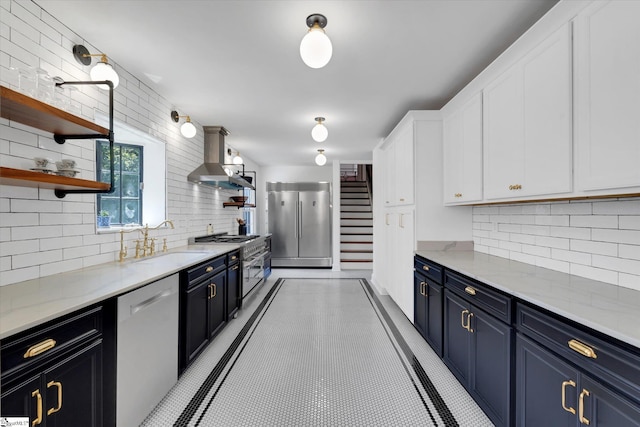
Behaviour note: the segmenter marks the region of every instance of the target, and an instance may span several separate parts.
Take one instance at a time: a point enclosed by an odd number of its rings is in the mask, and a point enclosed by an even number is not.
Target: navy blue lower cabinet
[[[518,334],[516,340],[516,426],[595,426],[636,427],[640,426],[640,407],[620,394],[571,366],[560,357],[529,339]]]
[[[511,377],[513,329],[445,288],[444,303],[445,329],[443,361],[465,387],[494,424],[498,426],[511,426],[511,407],[512,381]]]
[[[435,283],[422,274],[416,271],[414,274],[414,325],[416,328],[439,356],[442,356],[443,319],[442,318],[443,311],[442,307],[443,303],[443,287]]]
[[[576,370],[556,356],[521,335],[517,333],[516,342],[516,426],[576,426],[578,374]]]

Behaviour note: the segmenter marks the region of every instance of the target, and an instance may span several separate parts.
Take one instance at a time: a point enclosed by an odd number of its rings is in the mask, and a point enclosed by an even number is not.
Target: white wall
[[[318,166],[314,164],[310,164],[309,166],[290,166],[286,165],[266,166],[261,167],[265,182],[332,182],[332,165],[328,162],[325,166]]]
[[[95,195],[70,195],[58,200],[51,190],[12,186],[0,186],[0,286],[116,260],[120,246],[118,233],[97,234],[95,224]],[[153,237],[167,238],[169,248],[186,245],[188,237],[205,234],[207,223],[213,223],[216,231],[237,232],[237,209],[223,208],[222,203],[237,192],[200,186],[187,182],[186,176],[202,162],[204,149],[202,127],[192,115],[199,134],[193,139],[184,139],[179,132],[179,125],[170,119],[170,110],[181,109],[111,60],[120,77],[120,84],[115,91],[115,118],[166,143],[167,149],[167,204],[168,218],[174,220],[176,229],[153,232]],[[1,0],[0,71],[4,73],[8,67],[38,66],[68,81],[89,80],[89,68],[78,64],[72,56],[72,45],[83,44],[92,52],[102,51],[92,44],[100,40],[85,40],[30,1]],[[76,158],[83,179],[95,179],[95,142],[90,140],[70,141],[61,146],[54,142],[51,134],[0,118],[0,162],[1,166],[25,169],[32,167],[32,157],[43,155],[57,160],[63,157]],[[82,116],[93,121],[95,111],[108,112],[107,93],[92,87],[82,87],[77,98],[82,104]],[[129,240],[130,254],[133,245]],[[127,238],[135,238],[132,232]]]
[[[473,208],[473,230],[475,250],[486,253],[629,288],[640,290],[640,198],[585,201],[553,202],[477,207]]]

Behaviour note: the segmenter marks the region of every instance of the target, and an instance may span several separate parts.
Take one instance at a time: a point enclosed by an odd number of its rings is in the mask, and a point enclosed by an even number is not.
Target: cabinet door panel
[[[394,173],[396,174],[395,185],[395,205],[410,205],[414,203],[414,163],[415,159],[414,142],[414,125],[412,123],[402,130],[394,144]]]
[[[414,325],[425,339],[427,335],[427,299],[424,295],[426,284],[426,278],[422,275],[414,273]]]
[[[61,427],[76,426],[97,427],[102,426],[102,391],[103,387],[102,368],[102,342],[101,340],[74,354],[44,373],[44,383],[46,387],[46,404],[43,408],[47,427]]]
[[[577,140],[579,189],[588,190],[608,189],[640,186],[640,120],[640,77],[640,5],[639,1],[613,1],[609,2],[597,2],[582,13],[577,19],[577,98],[578,136]]]
[[[226,322],[225,303],[226,287],[226,271],[222,271],[211,278],[209,282],[211,286],[209,296],[209,310],[208,314],[209,330],[209,338],[213,337],[223,327]]]
[[[582,378],[579,393],[584,393],[583,397],[584,407],[584,418],[589,420],[590,425],[601,427],[636,427],[640,426],[640,405],[631,403],[628,399],[621,396],[588,377],[583,375]]]
[[[578,374],[575,370],[548,351],[517,333],[516,345],[516,425],[521,427],[530,426],[577,426],[576,415],[566,411],[562,405],[577,412],[578,406],[577,398]],[[563,386],[566,400],[562,401]]]
[[[472,317],[470,321],[470,326],[473,331],[471,335],[471,372],[470,391],[478,400],[481,406],[496,425],[510,426],[511,376],[511,353],[512,331],[509,326],[493,318],[476,307],[471,305]]]
[[[185,317],[185,327],[184,331],[185,339],[185,347],[184,368],[188,365],[208,342],[208,320],[207,316],[209,289],[209,282],[206,281],[186,292]]]
[[[444,361],[461,383],[466,386],[469,380],[470,367],[469,365],[470,343],[470,333],[463,327],[462,322],[466,322],[470,307],[468,303],[445,289],[444,304],[444,342],[443,357]],[[463,316],[463,312],[468,313]]]
[[[240,273],[239,264],[235,264],[230,267],[228,271],[227,302],[227,318],[230,319],[236,312],[239,306],[240,302],[239,298],[240,292],[239,286],[240,280]]]
[[[46,396],[45,389],[46,385],[43,387],[41,383],[41,376],[37,375],[21,382],[15,386],[7,387],[3,384],[0,406],[2,417],[22,417],[29,416],[29,426],[37,419],[37,415],[38,401],[37,396],[39,393],[41,400],[41,405],[43,408],[45,404],[44,400]],[[42,417],[46,416],[46,412],[42,410]]]
[[[429,283],[427,289],[428,296],[427,299],[427,321],[426,338],[428,342],[439,356],[442,356],[443,324],[443,304],[444,292],[442,286],[434,283]]]

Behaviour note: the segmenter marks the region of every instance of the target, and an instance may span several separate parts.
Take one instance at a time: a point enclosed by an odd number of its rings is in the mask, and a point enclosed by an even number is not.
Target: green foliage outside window
[[[142,146],[114,143],[114,191],[110,194],[97,194],[98,211],[109,211],[112,225],[142,224],[142,204],[143,150]],[[105,141],[97,141],[97,181],[110,183],[110,160],[109,143]]]

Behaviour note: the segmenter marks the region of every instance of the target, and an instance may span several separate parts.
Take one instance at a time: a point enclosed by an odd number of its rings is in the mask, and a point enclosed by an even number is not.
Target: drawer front
[[[223,255],[198,265],[192,268],[187,271],[187,281],[190,286],[196,284],[203,278],[207,276],[215,273],[221,269],[226,267],[227,256]]]
[[[414,267],[415,271],[420,273],[430,279],[439,284],[443,284],[443,268],[440,266],[432,262],[421,257],[416,256],[414,259]]]
[[[571,362],[594,377],[602,379],[625,393],[640,403],[640,351],[633,351],[603,340],[590,333],[587,329],[578,329],[566,321],[557,318],[522,303],[517,303],[516,326],[518,331],[550,349]]]
[[[78,343],[101,336],[103,324],[103,312],[102,307],[97,307],[87,311],[50,322],[9,338],[3,341],[0,349],[2,377],[18,370],[29,369],[31,365],[35,365],[59,354]]]
[[[485,285],[449,271],[445,272],[445,286],[468,301],[506,323],[510,324],[512,317],[512,297],[498,292],[491,289]]]
[[[228,265],[232,265],[238,263],[240,260],[240,251],[238,250],[239,251],[234,251],[230,253],[227,255],[228,261]]]

